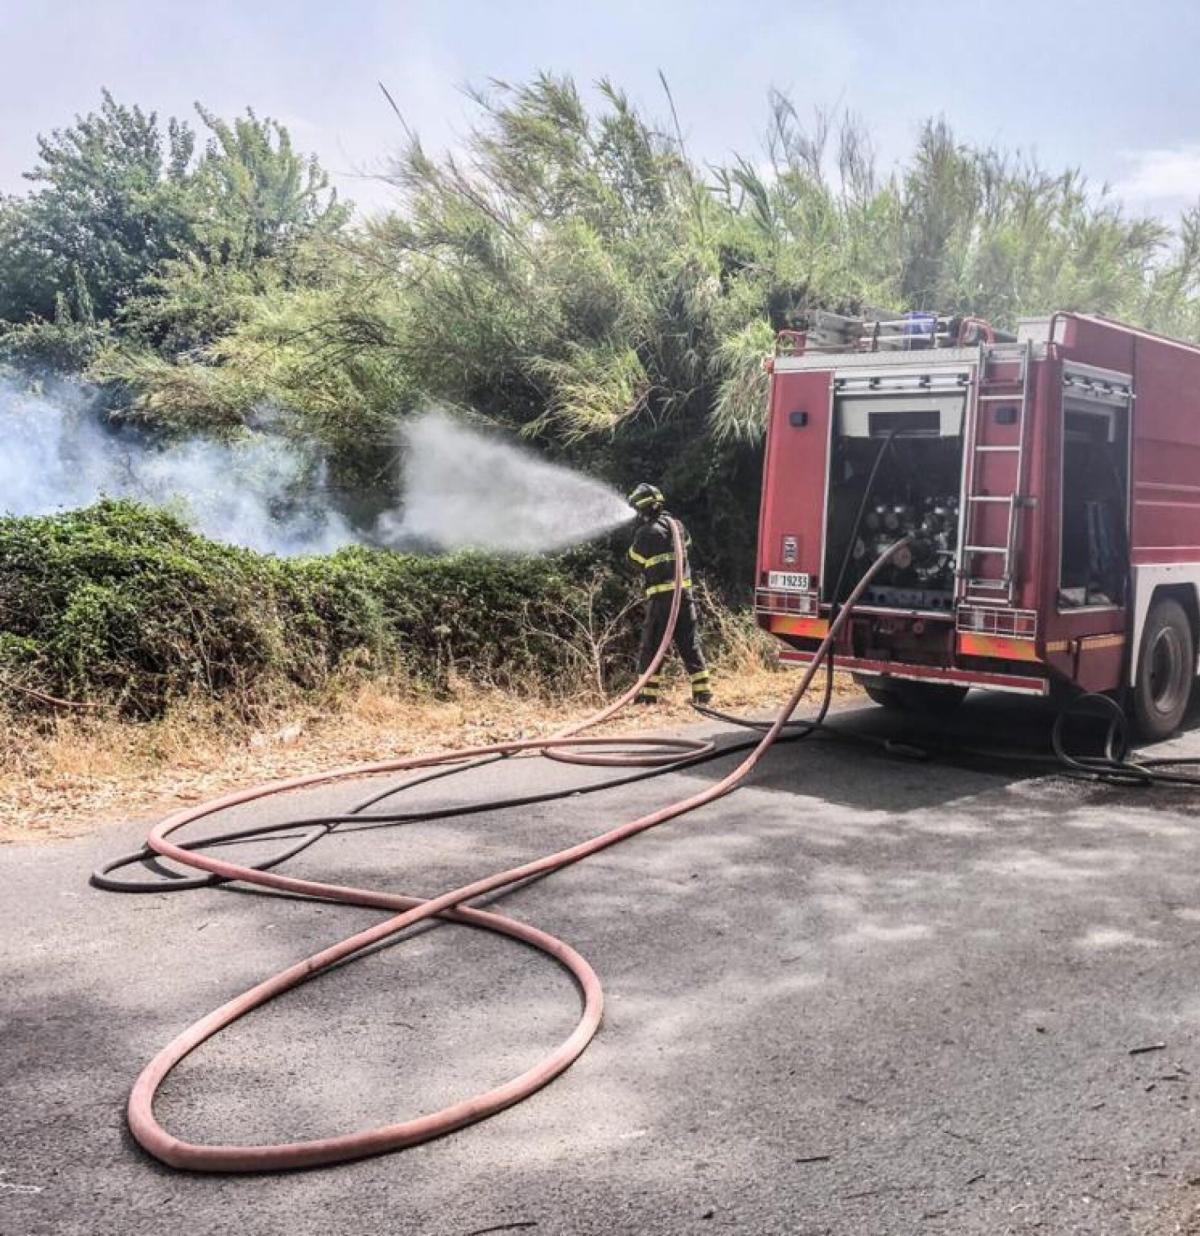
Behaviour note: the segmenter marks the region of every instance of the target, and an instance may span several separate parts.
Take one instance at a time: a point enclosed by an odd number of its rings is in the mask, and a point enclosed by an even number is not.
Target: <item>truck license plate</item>
[[[787,591],[808,591],[810,587],[810,575],[806,573],[770,571],[769,576],[769,588]]]

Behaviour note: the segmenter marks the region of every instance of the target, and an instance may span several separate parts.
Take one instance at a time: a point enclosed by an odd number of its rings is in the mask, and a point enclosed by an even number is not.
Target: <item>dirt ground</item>
[[[62,715],[41,729],[10,729],[0,740],[0,844],[72,837],[116,823],[158,819],[179,806],[268,780],[384,758],[549,734],[597,709],[595,698],[553,702],[505,692],[463,688],[449,699],[434,699],[369,683],[336,694],[323,703],[276,709],[255,723],[235,723],[198,704],[179,707],[158,723],[141,725],[79,715]],[[791,672],[744,668],[719,680],[717,707],[759,711],[782,702],[797,681]],[[676,681],[662,706],[621,715],[598,733],[693,723],[684,683]],[[858,690],[847,676],[837,675],[837,698],[853,697]]]

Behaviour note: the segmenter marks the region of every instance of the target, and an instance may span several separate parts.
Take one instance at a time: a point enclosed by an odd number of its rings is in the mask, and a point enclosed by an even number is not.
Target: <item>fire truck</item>
[[[1014,335],[1001,333],[982,320],[921,313],[875,321],[818,313],[805,331],[782,331],[768,366],[770,393],[757,563],[756,608],[759,624],[780,639],[783,660],[810,662],[834,612],[883,549],[906,536],[908,541],[871,583],[835,645],[835,663],[854,674],[874,701],[889,707],[935,712],[953,709],[971,687],[1044,696],[1072,690],[1122,694],[1143,737],[1161,739],[1178,728],[1192,692],[1200,634],[1200,348],[1094,315],[1061,312],[1020,322]]]

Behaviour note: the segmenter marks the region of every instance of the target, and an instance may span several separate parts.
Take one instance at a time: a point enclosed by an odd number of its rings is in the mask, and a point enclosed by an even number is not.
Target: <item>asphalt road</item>
[[[94,892],[85,875],[105,856],[136,845],[142,829],[116,826],[84,840],[0,849],[0,1233],[11,1236],[129,1233],[418,1233],[422,1236],[703,1233],[841,1234],[1167,1233],[1200,1194],[1195,1110],[1200,1104],[1200,794],[1087,786],[1023,764],[956,766],[895,760],[867,748],[818,740],[774,750],[746,789],[503,899],[504,908],[581,948],[606,985],[606,1022],[581,1061],[531,1100],[487,1122],[410,1151],[333,1169],[255,1178],[187,1176],[143,1156],[124,1131],[123,1104],[139,1067],[181,1027],[263,976],[378,917],[370,912],[230,889],[133,897]],[[253,1015],[189,1058],[167,1084],[158,1111],[168,1129],[192,1140],[257,1141],[316,1136],[402,1119],[496,1083],[526,1067],[569,1032],[579,1005],[570,980],[547,959],[505,939],[443,926],[340,969]],[[293,861],[294,872],[425,895],[580,838],[693,790],[729,766],[727,762],[525,811],[437,823],[346,830]],[[441,805],[509,789],[584,782],[597,772],[522,760],[423,787],[410,801]],[[966,706],[953,731],[991,740],[1045,738],[1045,718],[1004,700]],[[341,785],[272,803],[279,817],[352,801],[363,787]],[[905,723],[870,709],[839,714],[838,724],[854,732],[905,732]],[[1171,745],[1200,756],[1200,730]]]

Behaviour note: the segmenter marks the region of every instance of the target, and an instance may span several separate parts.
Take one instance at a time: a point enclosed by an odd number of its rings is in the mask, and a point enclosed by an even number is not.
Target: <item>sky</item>
[[[571,75],[584,88],[607,76],[657,119],[669,115],[658,72],[666,75],[692,157],[715,163],[736,152],[762,160],[769,87],[788,91],[803,116],[816,108],[850,110],[866,125],[885,171],[903,161],[924,118],[944,116],[963,140],[1021,150],[1051,169],[1079,167],[1097,187],[1107,182],[1133,212],[1167,216],[1200,199],[1200,5],[1193,0],[1006,0],[917,3],[912,0],[728,0],[724,2],[478,0],[237,0],[153,4],[140,0],[0,0],[0,194],[29,191],[21,175],[36,159],[36,137],[98,106],[101,88],[163,115],[189,116],[196,101],[227,117],[249,106],[288,125],[297,147],[318,153],[341,192],[367,210],[387,208],[396,192],[376,178],[403,139],[400,124],[377,88],[381,80],[429,149],[458,148],[477,115],[463,88],[496,79],[518,83],[543,70]]]

